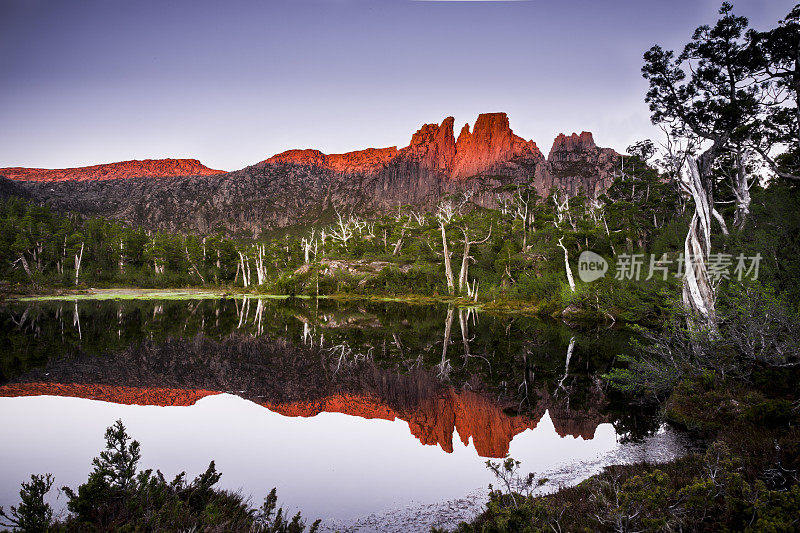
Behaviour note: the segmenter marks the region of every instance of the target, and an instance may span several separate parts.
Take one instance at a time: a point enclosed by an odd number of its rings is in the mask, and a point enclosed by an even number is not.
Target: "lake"
[[[280,504],[313,519],[322,518],[326,529],[369,531],[427,530],[431,525],[454,525],[480,511],[493,478],[485,463],[510,455],[522,462],[522,469],[549,478],[542,491],[578,482],[609,464],[646,460],[662,461],[683,453],[687,445],[681,434],[660,425],[654,413],[627,405],[610,395],[599,378],[629,346],[629,334],[615,330],[575,331],[561,323],[511,315],[492,315],[471,309],[392,302],[343,302],[327,299],[226,298],[189,295],[180,299],[61,299],[5,303],[0,310],[0,422],[6,433],[0,459],[0,506],[17,504],[19,485],[32,473],[52,472],[58,486],[77,486],[91,470],[91,460],[103,448],[103,430],[119,418],[142,445],[142,468],[160,468],[168,478],[184,470],[192,476],[204,471],[212,458],[222,475],[220,486],[247,494],[257,503],[276,486]],[[52,491],[51,501],[58,510],[65,506],[64,496]]]

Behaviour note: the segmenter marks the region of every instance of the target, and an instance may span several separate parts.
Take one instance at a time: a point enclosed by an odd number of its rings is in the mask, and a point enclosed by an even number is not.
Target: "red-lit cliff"
[[[74,181],[124,179],[142,177],[208,176],[225,173],[223,171],[210,169],[195,159],[148,159],[144,160],[133,160],[74,168],[52,169],[14,167],[0,168],[0,175],[13,180],[52,182],[57,181]]]
[[[51,204],[56,209],[74,211],[87,215],[114,218],[152,229],[205,232],[225,230],[239,234],[244,231],[258,236],[261,232],[321,219],[334,209],[386,214],[405,204],[431,211],[443,197],[469,191],[472,202],[482,207],[497,207],[498,195],[510,194],[508,185],[532,184],[543,198],[555,187],[575,196],[581,190],[593,198],[609,187],[620,156],[612,149],[597,147],[590,133],[558,135],[546,159],[535,142],[516,135],[505,112],[480,114],[474,124],[462,126],[456,139],[453,117],[419,127],[405,147],[370,148],[339,154],[326,154],[314,149],[292,149],[237,171],[219,174],[193,160],[169,160],[120,163],[66,170],[2,169],[0,173],[17,181],[0,180],[0,195],[12,194]],[[116,179],[160,175],[158,180]]]

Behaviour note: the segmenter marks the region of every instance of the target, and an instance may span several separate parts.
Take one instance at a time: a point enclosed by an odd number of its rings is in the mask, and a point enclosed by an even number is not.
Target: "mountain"
[[[0,168],[0,174],[11,180],[46,182],[99,180],[128,179],[138,177],[165,177],[199,175],[207,176],[225,173],[225,171],[210,169],[195,159],[147,159],[145,160],[134,160],[82,167],[61,169],[49,169],[16,167]]]
[[[591,133],[559,135],[546,159],[535,143],[513,134],[506,113],[480,114],[472,128],[466,123],[455,138],[453,117],[447,117],[439,124],[426,124],[413,134],[407,147],[372,148],[341,154],[325,154],[317,150],[289,150],[244,169],[224,174],[152,178],[93,179],[90,173],[85,179],[56,182],[17,181],[28,195],[62,210],[76,211],[88,215],[115,218],[146,227],[180,231],[243,233],[255,236],[266,230],[330,220],[334,209],[367,213],[386,213],[404,204],[431,210],[444,196],[465,191],[472,191],[472,201],[481,206],[496,207],[504,186],[531,183],[545,197],[553,186],[573,195],[582,190],[592,198],[610,186],[618,155],[613,149],[597,147]]]

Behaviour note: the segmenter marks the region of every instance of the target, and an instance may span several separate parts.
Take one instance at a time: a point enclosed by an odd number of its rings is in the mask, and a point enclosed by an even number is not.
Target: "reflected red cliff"
[[[606,420],[599,412],[577,413],[551,402],[540,402],[533,416],[511,416],[505,413],[502,407],[483,395],[471,391],[447,389],[440,395],[430,398],[411,408],[394,408],[373,397],[350,394],[338,394],[308,402],[272,403],[255,401],[270,410],[285,416],[312,417],[322,412],[339,413],[366,419],[405,420],[412,434],[424,445],[439,445],[447,453],[453,453],[453,439],[455,430],[465,446],[471,441],[480,457],[500,458],[506,456],[513,438],[527,429],[534,429],[548,408],[557,433],[562,437],[571,436],[587,439],[593,438],[597,425]],[[218,391],[147,388],[86,384],[38,383],[0,385],[0,397],[47,395],[77,397],[131,405],[188,406],[207,396],[219,394]]]
[[[128,405],[187,406],[193,405],[199,400],[207,396],[219,394],[219,391],[190,390],[159,388],[144,388],[93,384],[61,383],[21,383],[0,386],[0,397],[13,397],[46,395],[84,398]]]

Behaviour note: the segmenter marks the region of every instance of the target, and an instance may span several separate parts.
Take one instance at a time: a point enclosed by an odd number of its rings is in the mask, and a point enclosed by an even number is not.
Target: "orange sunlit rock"
[[[519,158],[535,161],[539,161],[544,159],[535,142],[525,140],[512,132],[506,113],[489,113],[479,115],[471,133],[467,124],[463,127],[456,143],[456,155],[451,174],[453,178],[466,178],[486,172],[494,168],[499,164]]]
[[[383,148],[373,148],[341,154],[325,154],[318,150],[308,149],[289,150],[267,159],[266,164],[287,164],[328,169],[336,172],[348,174],[374,174],[394,164],[398,172],[408,171],[410,163],[425,171],[436,172],[454,179],[463,179],[479,175],[508,172],[508,165],[522,165],[528,168],[546,164],[546,160],[534,141],[528,141],[514,134],[510,127],[509,119],[506,113],[486,113],[479,115],[471,131],[469,124],[463,125],[457,140],[454,135],[454,117],[447,117],[439,124],[425,124],[412,135],[409,145],[399,150],[395,147]],[[580,148],[596,149],[591,133],[585,132],[578,136],[566,137],[562,134],[556,139],[552,153],[558,161],[565,152],[580,152]],[[511,169],[512,173],[525,171]]]
[[[148,159],[144,160],[134,160],[74,168],[58,169],[24,168],[20,167],[0,168],[0,174],[12,180],[33,181],[81,181],[123,179],[141,177],[202,176],[221,174],[225,171],[210,169],[195,159]]]
[[[286,151],[269,158],[266,163],[274,163],[289,164],[327,168],[335,172],[348,173],[360,173],[369,174],[380,169],[393,157],[397,154],[397,147],[389,147],[387,148],[372,148],[340,154],[325,154],[317,150],[309,149],[295,149]]]

